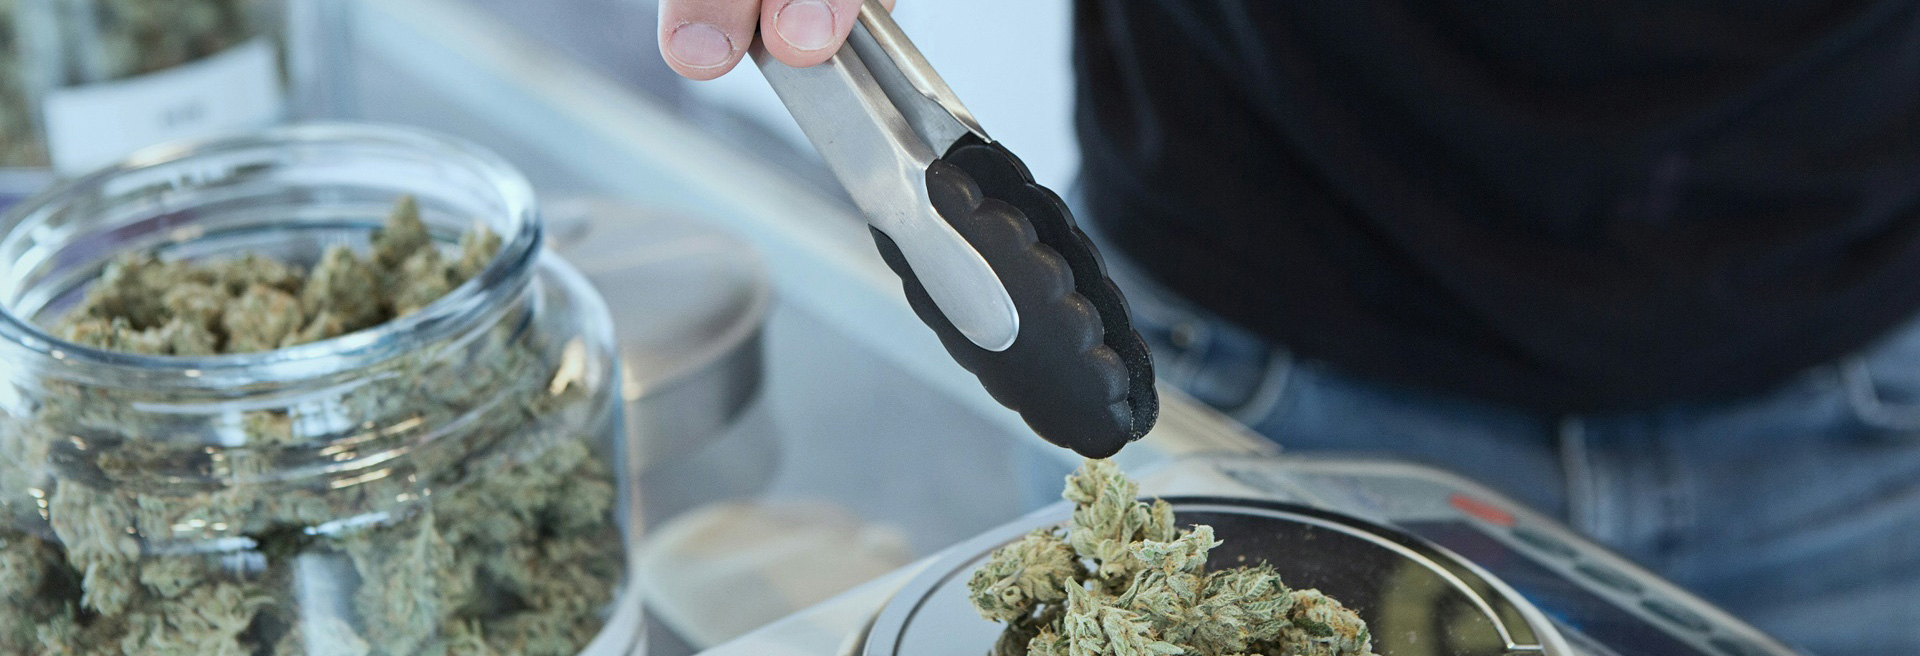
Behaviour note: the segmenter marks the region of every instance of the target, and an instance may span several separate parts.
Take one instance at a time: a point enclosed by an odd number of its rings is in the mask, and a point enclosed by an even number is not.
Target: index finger
[[[686,77],[697,80],[713,79],[728,72],[740,61],[752,39],[761,8],[759,0],[660,0],[659,41],[662,56],[673,70]]]

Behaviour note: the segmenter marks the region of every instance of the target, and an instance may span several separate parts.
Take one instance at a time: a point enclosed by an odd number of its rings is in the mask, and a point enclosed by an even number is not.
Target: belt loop
[[[1566,515],[1569,524],[1588,534],[1597,536],[1599,529],[1598,521],[1599,507],[1602,503],[1590,458],[1584,420],[1576,415],[1565,415],[1560,420],[1557,432],[1558,442],[1566,489]]]
[[[1280,347],[1270,348],[1262,380],[1241,406],[1228,413],[1230,417],[1247,426],[1258,426],[1270,419],[1282,400],[1291,382],[1296,363],[1290,351]]]
[[[1848,402],[1856,417],[1871,427],[1884,431],[1909,433],[1920,430],[1920,405],[1912,404],[1890,405],[1881,398],[1879,386],[1875,381],[1866,357],[1854,356],[1844,359],[1838,366],[1842,383]]]

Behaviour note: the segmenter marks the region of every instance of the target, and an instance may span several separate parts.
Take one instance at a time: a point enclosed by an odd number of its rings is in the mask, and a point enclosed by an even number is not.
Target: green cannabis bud
[[[0,600],[0,654],[36,656],[573,656],[595,637],[625,572],[613,469],[576,422],[591,402],[581,387],[553,385],[565,369],[555,341],[511,320],[459,341],[456,352],[400,356],[370,376],[290,406],[241,408],[212,420],[226,445],[174,438],[177,428],[134,405],[174,400],[143,391],[55,382],[36,406],[0,405]],[[416,312],[483,272],[502,244],[484,225],[469,230],[443,256],[410,196],[401,198],[364,253],[342,244],[328,248],[309,270],[256,255],[209,261],[174,261],[137,253],[115,259],[52,331],[63,339],[97,348],[157,356],[196,356],[268,351],[346,335]],[[332,477],[285,479],[285,461],[303,462],[316,448],[331,453],[395,451],[371,477],[355,469]],[[422,426],[413,434],[361,428]]]
[[[984,618],[1009,625],[991,653],[1000,656],[1371,656],[1371,637],[1359,616],[1316,590],[1291,590],[1268,564],[1209,571],[1206,566],[1210,551],[1219,545],[1210,526],[1199,525],[1183,530],[1176,528],[1170,504],[1138,501],[1138,487],[1107,460],[1087,460],[1067,481],[1063,497],[1076,505],[1065,529],[1041,529],[995,551],[968,582],[971,602]]]
[[[1012,621],[1030,614],[1039,604],[1057,604],[1067,599],[1067,586],[1087,577],[1079,557],[1067,543],[1052,531],[1043,529],[1035,531],[1017,542],[994,552],[987,563],[974,573],[970,587],[972,604],[985,618],[1003,622]]]

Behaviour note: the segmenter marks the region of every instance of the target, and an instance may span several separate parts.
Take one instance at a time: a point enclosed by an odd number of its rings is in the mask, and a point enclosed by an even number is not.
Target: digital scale
[[[1379,656],[1792,656],[1796,652],[1719,609],[1545,517],[1462,477],[1427,467],[1398,462],[1287,457],[1213,456],[1182,459],[1142,476],[1142,494],[1168,499],[1180,524],[1211,524],[1224,544],[1213,552],[1214,567],[1263,559],[1273,564],[1290,587],[1319,589],[1359,612],[1368,621]],[[866,656],[982,656],[992,645],[1002,626],[979,618],[966,601],[965,582],[992,550],[1036,528],[1063,522],[1071,508],[1059,503],[945,551],[895,593],[845,653]]]

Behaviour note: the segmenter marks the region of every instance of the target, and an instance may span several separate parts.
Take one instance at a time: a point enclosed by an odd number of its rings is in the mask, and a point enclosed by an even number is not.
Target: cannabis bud
[[[1205,567],[1210,551],[1219,545],[1210,526],[1176,529],[1171,506],[1158,499],[1150,504],[1137,501],[1138,487],[1107,460],[1088,460],[1068,479],[1063,497],[1076,505],[1065,529],[1041,529],[995,551],[968,582],[971,602],[984,618],[1009,625],[991,653],[997,656],[1372,656],[1370,634],[1359,616],[1316,590],[1291,590],[1269,564],[1210,571]]]

